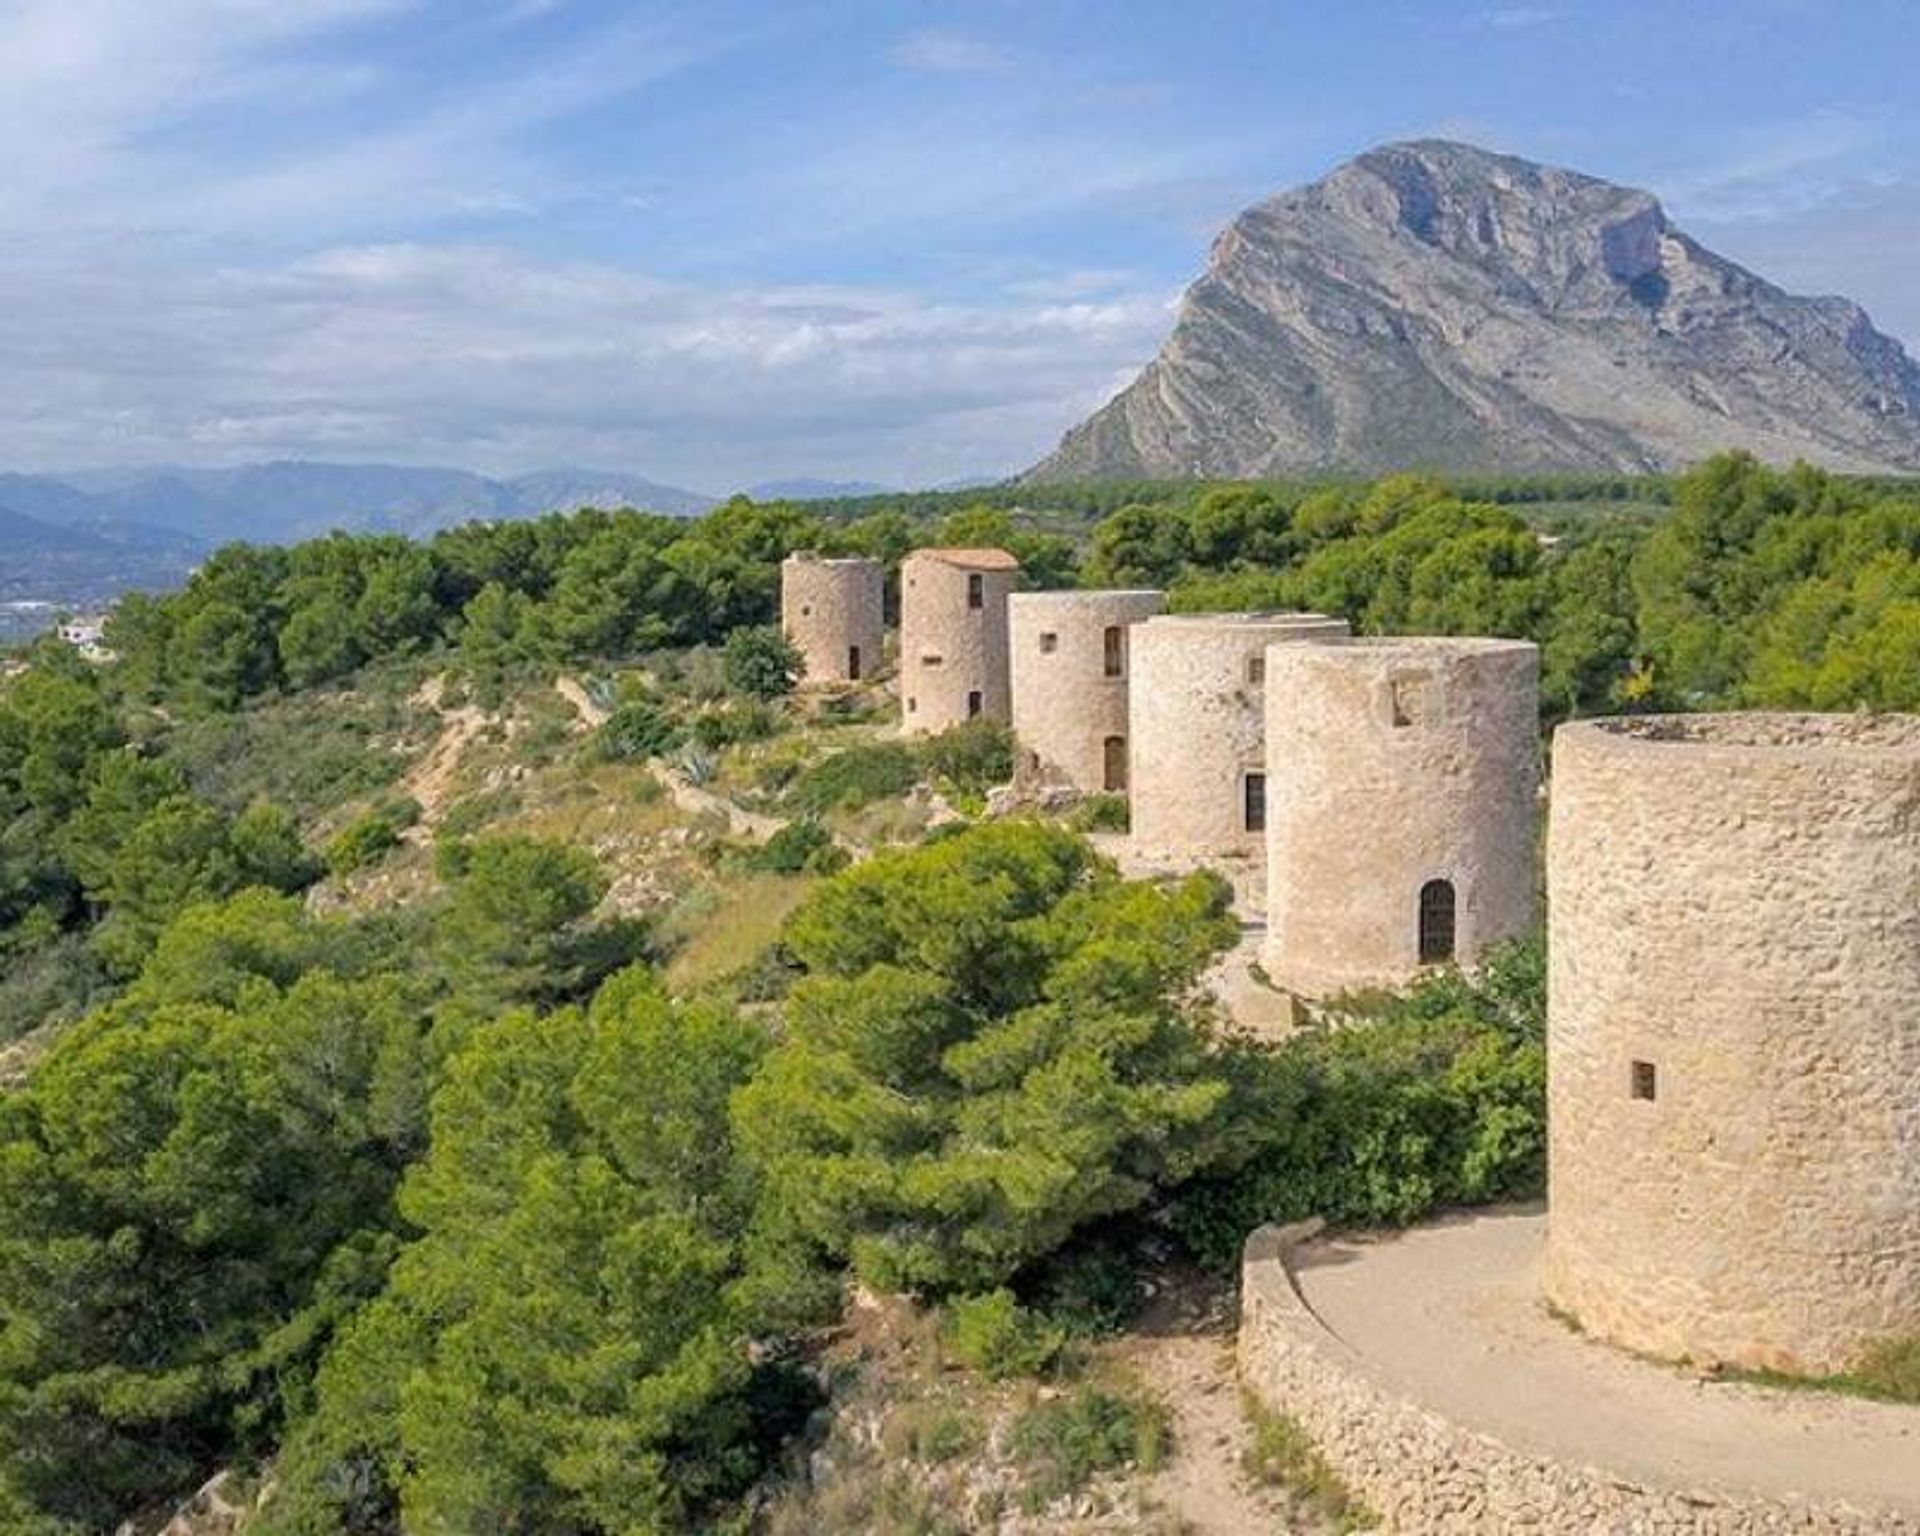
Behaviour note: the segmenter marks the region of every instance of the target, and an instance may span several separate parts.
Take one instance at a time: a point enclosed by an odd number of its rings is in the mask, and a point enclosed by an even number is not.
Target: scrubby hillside
[[[1540,954],[1522,948],[1473,984],[1447,977],[1404,999],[1354,1000],[1343,1026],[1258,1042],[1227,1033],[1204,981],[1238,930],[1216,879],[1126,880],[1082,832],[1114,825],[1111,801],[1020,814],[1006,733],[985,724],[920,743],[899,738],[887,682],[796,693],[772,613],[778,558],[802,543],[898,555],[916,539],[1011,543],[1049,580],[1169,584],[1177,606],[1317,605],[1370,628],[1527,634],[1546,646],[1549,711],[1764,703],[1911,708],[1920,703],[1920,503],[1901,489],[1725,460],[1658,492],[1672,505],[1511,507],[1420,480],[1331,488],[1249,486],[1146,492],[1069,538],[1074,508],[957,511],[940,527],[867,505],[846,519],[738,503],[690,524],[622,515],[222,554],[176,597],[125,606],[106,668],[42,646],[0,688],[0,1017],[13,1044],[0,1109],[0,1527],[48,1536],[150,1524],[220,1471],[256,1536],[520,1529],[556,1533],[827,1528],[860,1509],[874,1530],[1214,1527],[1202,1491],[1259,1502],[1258,1469],[1338,1503],[1286,1424],[1242,1418],[1217,1343],[1222,1307],[1171,1327],[1167,1296],[1212,1298],[1251,1225],[1314,1214],[1367,1223],[1536,1190],[1541,1176]]]

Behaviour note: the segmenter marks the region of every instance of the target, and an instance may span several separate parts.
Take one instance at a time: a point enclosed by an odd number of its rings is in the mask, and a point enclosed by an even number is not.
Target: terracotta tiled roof
[[[914,550],[911,555],[933,558],[958,567],[999,570],[1014,570],[1019,568],[1019,561],[1007,551],[997,548],[936,547]]]

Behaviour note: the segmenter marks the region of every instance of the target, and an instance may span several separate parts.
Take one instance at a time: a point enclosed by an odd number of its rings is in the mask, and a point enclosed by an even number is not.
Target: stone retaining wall
[[[1596,1469],[1560,1464],[1522,1452],[1406,1400],[1372,1380],[1359,1356],[1326,1330],[1301,1298],[1291,1275],[1291,1252],[1320,1229],[1318,1223],[1255,1231],[1244,1249],[1238,1356],[1242,1382],[1267,1405],[1296,1419],[1357,1497],[1382,1519],[1384,1530],[1428,1536],[1483,1536],[1519,1532],[1548,1536],[1645,1536],[1686,1533],[1702,1536],[1920,1536],[1920,1522],[1885,1513],[1868,1514],[1828,1504],[1740,1501],[1705,1492],[1661,1489],[1623,1481]]]

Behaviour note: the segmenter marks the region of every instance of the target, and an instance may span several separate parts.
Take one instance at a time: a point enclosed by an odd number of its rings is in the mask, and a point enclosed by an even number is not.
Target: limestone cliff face
[[[1920,471],[1920,368],[1851,301],[1793,296],[1700,246],[1673,226],[1653,196],[1583,175],[1444,141],[1418,141],[1369,151],[1317,183],[1277,196],[1241,214],[1215,242],[1206,274],[1188,291],[1172,336],[1134,383],[1065,438],[1031,478],[1222,477],[1414,468],[1515,472],[1571,468],[1634,471],[1673,469],[1728,447],[1858,472]]]

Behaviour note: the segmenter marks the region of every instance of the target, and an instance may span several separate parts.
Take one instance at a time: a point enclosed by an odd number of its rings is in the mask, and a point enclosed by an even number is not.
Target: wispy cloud
[[[275,267],[208,271],[102,264],[81,269],[0,267],[0,461],[24,466],[187,458],[218,462],[318,451],[509,469],[563,461],[627,466],[718,487],[784,473],[831,473],[849,466],[906,484],[1019,465],[1045,452],[1060,431],[1149,355],[1168,325],[1172,294],[1109,273],[960,305],[875,286],[672,284],[602,264],[543,261],[497,247],[405,244],[336,247]]]
[[[898,66],[913,70],[944,73],[997,73],[1009,69],[1013,62],[1012,53],[994,42],[965,34],[935,30],[923,30],[911,34],[897,42],[889,51],[889,58]]]
[[[1829,108],[1719,136],[1712,153],[1673,166],[1660,177],[1660,188],[1671,205],[1694,216],[1721,220],[1778,218],[1825,203],[1852,178],[1886,137],[1886,126],[1875,116],[1841,108]],[[1852,176],[1835,175],[1840,166],[1852,167]]]

